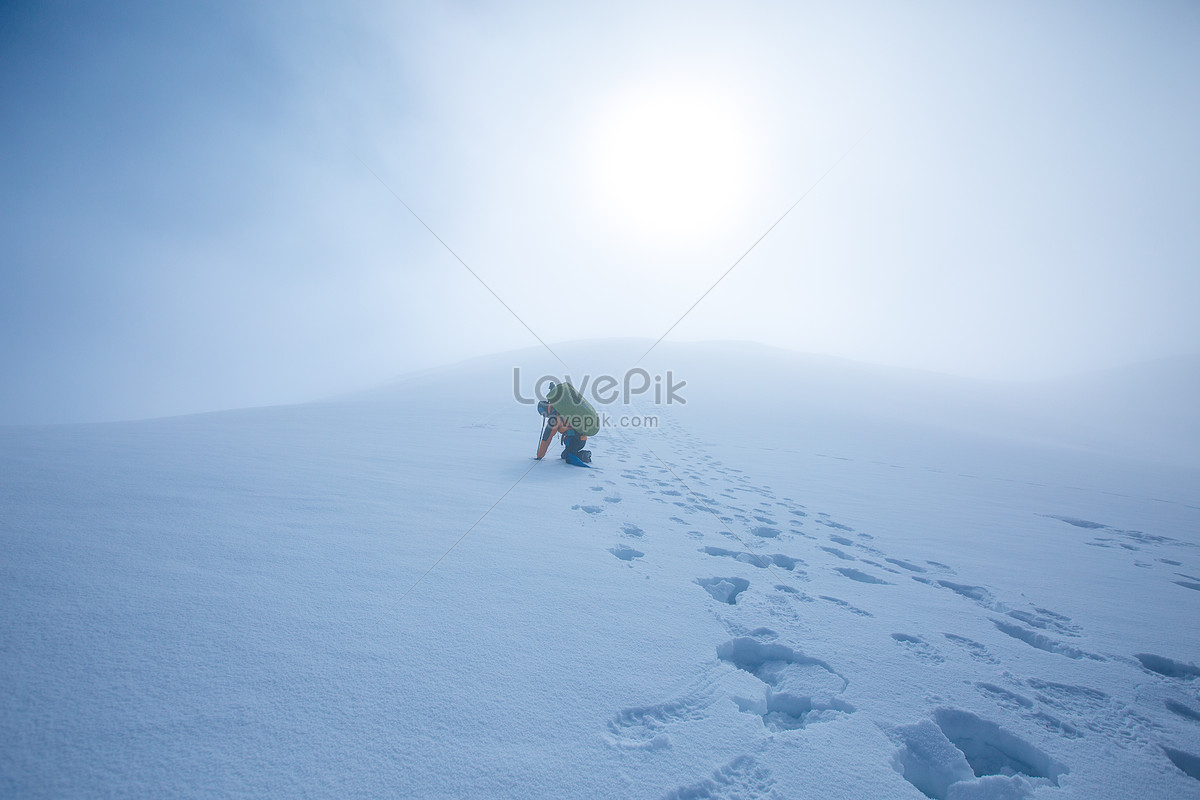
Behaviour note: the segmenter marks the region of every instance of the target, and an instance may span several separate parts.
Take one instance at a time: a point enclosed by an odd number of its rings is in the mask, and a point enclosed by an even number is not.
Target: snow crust
[[[1193,418],[1179,410],[1135,431],[1096,411],[1075,413],[1103,378],[1017,391],[734,344],[664,345],[647,366],[687,380],[686,405],[619,408],[658,416],[657,429],[606,429],[591,441],[595,470],[531,460],[541,423],[535,411],[512,400],[512,367],[553,372],[545,352],[525,351],[427,372],[370,393],[326,403],[103,425],[0,428],[0,796],[30,798],[270,796],[458,798],[1200,798],[1200,486]],[[568,345],[559,351],[581,372],[621,366],[622,343]],[[1162,406],[1145,373],[1139,392]]]

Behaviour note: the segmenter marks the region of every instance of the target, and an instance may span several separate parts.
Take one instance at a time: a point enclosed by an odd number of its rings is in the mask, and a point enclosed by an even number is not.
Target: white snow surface
[[[541,418],[511,397],[514,365],[528,378],[562,369],[545,351],[526,350],[423,373],[376,391],[331,402],[112,424],[0,428],[0,796],[16,798],[186,797],[489,798],[1200,798],[1200,463],[1195,410],[1160,393],[1196,386],[1194,360],[1139,370],[1135,393],[1128,371],[1018,389],[785,353],[747,344],[659,345],[646,367],[687,381],[684,405],[607,409],[659,417],[657,429],[607,428],[591,440],[594,470],[532,459]],[[649,344],[614,342],[555,347],[580,376],[625,366]]]

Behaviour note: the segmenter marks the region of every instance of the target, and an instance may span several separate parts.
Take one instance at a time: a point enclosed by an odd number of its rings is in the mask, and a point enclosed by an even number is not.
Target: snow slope
[[[621,407],[613,413],[658,415],[658,429],[607,429],[592,441],[596,470],[532,460],[540,419],[511,398],[513,365],[532,377],[559,365],[535,349],[428,372],[366,394],[325,403],[115,424],[0,428],[0,795],[7,797],[160,797],[1015,798],[1200,797],[1200,487],[1194,419],[1181,411],[1166,428],[1110,430],[1103,414],[1072,411],[1112,376],[1047,387],[1008,388],[731,344],[661,345],[647,365],[687,380],[686,405]],[[578,373],[621,369],[647,343],[565,345],[559,352]]]

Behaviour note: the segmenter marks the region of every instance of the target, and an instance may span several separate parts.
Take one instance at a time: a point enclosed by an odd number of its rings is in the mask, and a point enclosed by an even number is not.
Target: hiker
[[[544,400],[538,403],[538,411],[546,420],[536,456],[539,460],[544,457],[555,434],[561,434],[563,449],[561,457],[569,463],[581,466],[591,463],[591,452],[583,449],[588,437],[569,424],[566,418],[560,415],[548,401]],[[551,386],[551,396],[555,387]]]

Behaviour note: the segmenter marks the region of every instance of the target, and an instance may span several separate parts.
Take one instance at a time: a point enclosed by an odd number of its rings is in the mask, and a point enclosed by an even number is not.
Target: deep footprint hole
[[[1193,664],[1182,662],[1166,657],[1153,654],[1141,653],[1134,655],[1145,669],[1167,677],[1187,680],[1200,676],[1200,668]]]
[[[761,641],[741,636],[718,647],[717,654],[720,659],[753,675],[765,684],[763,696],[759,698],[734,698],[740,710],[760,716],[768,729],[779,731],[798,730],[815,721],[820,721],[842,714],[853,713],[855,708],[838,697],[846,688],[848,681],[826,663],[781,644]],[[774,635],[771,631],[764,629],[753,634]]]
[[[1059,777],[1067,772],[1067,768],[1033,745],[1002,729],[998,725],[968,712],[955,709],[941,708],[934,713],[935,721],[950,742],[961,751],[977,777],[1020,774],[1030,777],[1047,779],[1057,786]]]
[[[622,561],[631,562],[633,559],[643,557],[645,553],[624,545],[619,545],[608,549],[609,552]]]
[[[749,587],[749,581],[745,579],[736,577],[714,577],[710,578],[697,578],[695,582],[702,587],[717,601],[735,606],[737,597]]]
[[[1162,747],[1164,752],[1174,765],[1187,775],[1192,778],[1200,781],[1200,757],[1190,753],[1172,748]]]
[[[893,765],[905,779],[927,797],[942,800],[952,796],[1024,797],[1028,786],[1022,789],[1015,785],[989,786],[983,795],[969,792],[982,789],[978,779],[987,778],[991,781],[1017,776],[1058,786],[1059,778],[1069,771],[1066,767],[1033,745],[1002,729],[996,724],[965,711],[949,708],[938,708],[933,719],[894,729],[902,748],[894,757]],[[960,793],[952,789],[956,784],[971,788]],[[989,794],[994,789],[1002,794]]]

